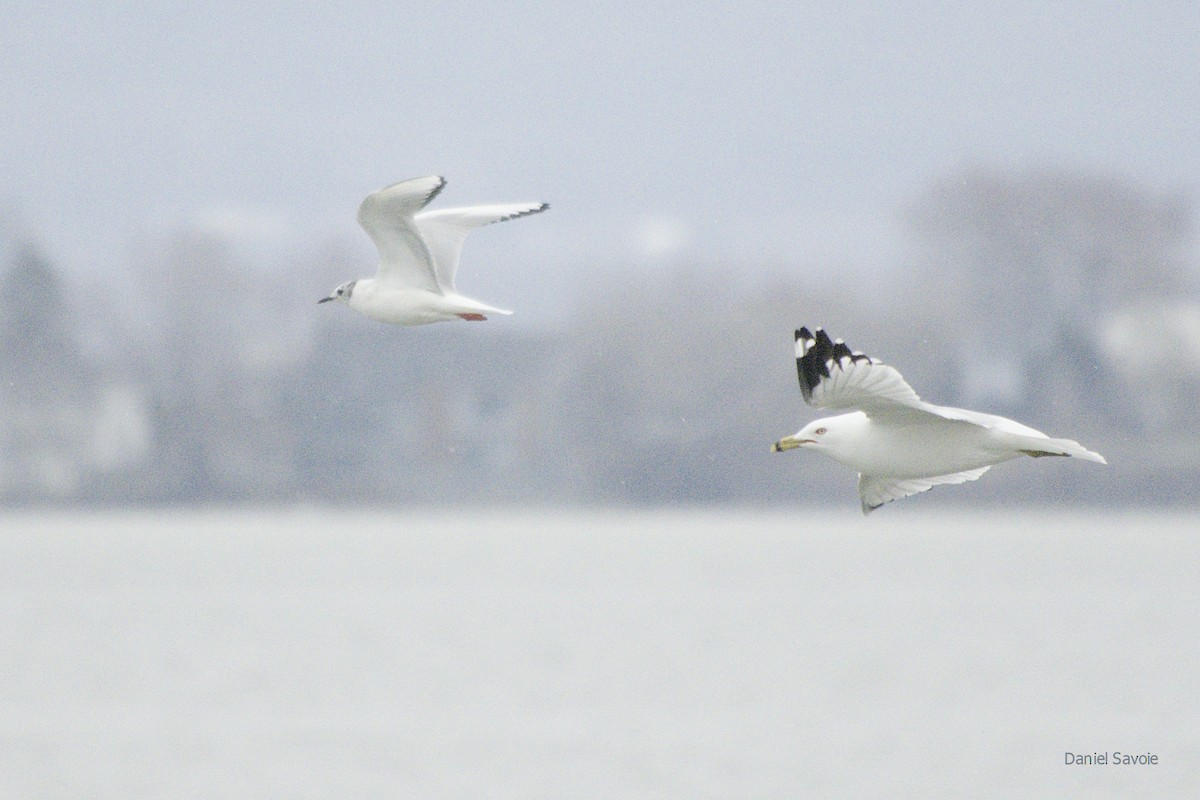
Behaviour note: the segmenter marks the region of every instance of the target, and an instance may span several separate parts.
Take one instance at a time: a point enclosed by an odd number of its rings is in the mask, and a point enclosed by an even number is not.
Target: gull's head
[[[318,301],[318,304],[334,300],[339,300],[345,302],[349,302],[353,293],[355,285],[358,281],[350,281],[339,286],[329,295]]]
[[[855,435],[861,426],[862,413],[844,415],[814,420],[793,435],[784,437],[772,446],[772,452],[782,452],[793,449],[800,448],[827,452],[838,447],[840,443]]]

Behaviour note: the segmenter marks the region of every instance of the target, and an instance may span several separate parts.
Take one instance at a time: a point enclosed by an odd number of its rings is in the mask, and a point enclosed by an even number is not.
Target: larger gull
[[[1020,457],[1069,456],[1106,464],[1105,458],[1072,440],[1053,438],[1012,420],[979,412],[935,405],[922,401],[897,370],[860,352],[850,350],[841,339],[834,341],[819,326],[814,333],[803,327],[795,332],[795,353],[802,397],[816,409],[858,410],[813,421],[793,435],[774,443],[773,452],[802,448],[822,453],[860,472],[858,486],[864,515],[893,500],[926,491],[939,484],[955,484],[978,479],[994,464]]]
[[[445,187],[445,179],[437,175],[398,182],[368,195],[359,206],[358,221],[373,240],[380,254],[376,277],[345,282],[317,303],[335,300],[347,303],[352,309],[379,321],[411,326],[458,319],[470,321],[485,321],[488,314],[507,315],[513,313],[458,294],[454,284],[462,244],[469,232],[477,227],[545,211],[547,203],[503,204],[421,211]]]

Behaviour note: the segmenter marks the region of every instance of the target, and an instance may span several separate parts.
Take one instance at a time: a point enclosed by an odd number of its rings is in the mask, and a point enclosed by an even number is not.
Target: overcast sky
[[[256,3],[7,2],[0,27],[0,199],[11,235],[32,236],[63,266],[76,271],[111,270],[135,243],[184,223],[201,223],[282,249],[342,238],[362,248],[362,274],[369,274],[370,245],[355,227],[354,211],[364,193],[403,178],[438,172],[451,181],[438,204],[549,200],[552,212],[475,235],[464,258],[462,285],[519,285],[486,298],[508,306],[535,276],[589,271],[677,250],[715,260],[740,256],[802,266],[832,259],[871,269],[899,257],[896,213],[929,182],[966,165],[1012,167],[1053,165],[1113,172],[1153,188],[1196,196],[1200,179],[1200,13],[1194,3],[832,3],[776,2],[615,4],[600,2],[417,3],[365,0],[312,4],[260,0]]]

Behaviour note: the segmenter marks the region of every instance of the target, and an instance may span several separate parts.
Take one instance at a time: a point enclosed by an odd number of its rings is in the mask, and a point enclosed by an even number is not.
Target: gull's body
[[[927,490],[934,485],[960,483],[977,479],[994,464],[1023,456],[1071,456],[1106,464],[1103,457],[1070,440],[1053,438],[1013,420],[979,412],[936,405],[922,401],[896,370],[830,339],[820,327],[814,334],[803,328],[796,332],[796,359],[802,394],[806,402],[818,409],[859,409],[852,412],[813,421],[792,436],[785,437],[772,447],[777,452],[795,448],[814,449],[859,472],[859,490],[864,514],[888,502]]]
[[[457,319],[482,322],[490,314],[507,315],[513,313],[462,295],[455,289],[455,277],[462,245],[467,234],[477,227],[543,211],[549,206],[544,203],[505,204],[422,211],[446,184],[439,175],[399,182],[365,197],[358,210],[358,220],[380,251],[376,277],[344,283],[320,301],[341,300],[354,310],[376,320],[401,325],[418,325]]]
[[[354,310],[376,320],[389,323],[410,326],[460,319],[474,320],[477,315],[486,318],[487,314],[510,315],[511,311],[500,309],[455,293],[446,294],[416,287],[396,286],[377,279],[361,279],[354,282],[347,304]]]

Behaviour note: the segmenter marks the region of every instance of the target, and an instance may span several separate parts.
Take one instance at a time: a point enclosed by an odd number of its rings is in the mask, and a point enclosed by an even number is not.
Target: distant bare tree
[[[1100,355],[1099,337],[1105,319],[1129,303],[1173,297],[1189,288],[1186,250],[1191,232],[1191,208],[1180,196],[1163,195],[1114,177],[1059,171],[1000,172],[979,170],[962,173],[933,184],[910,210],[909,221],[920,244],[917,267],[919,294],[913,304],[960,344],[954,357],[960,401],[1016,409],[1036,398],[1045,404],[1037,411],[1049,419],[1079,406],[1116,415],[1124,410],[1112,390],[1112,375]]]
[[[35,247],[26,245],[19,248],[0,278],[0,479],[0,491],[16,499],[66,498],[78,490],[86,475],[95,378],[81,354],[60,280],[50,263]]]
[[[216,237],[185,228],[144,256],[139,266],[141,346],[145,358],[141,379],[152,388],[155,484],[149,491],[166,499],[188,500],[215,499],[229,500],[244,496],[269,497],[290,485],[293,478],[293,441],[278,410],[275,383],[286,364],[274,373],[261,357],[261,337],[256,334],[272,322],[262,313],[263,299],[270,300],[270,286],[256,285],[249,269],[236,261],[228,246]]]

